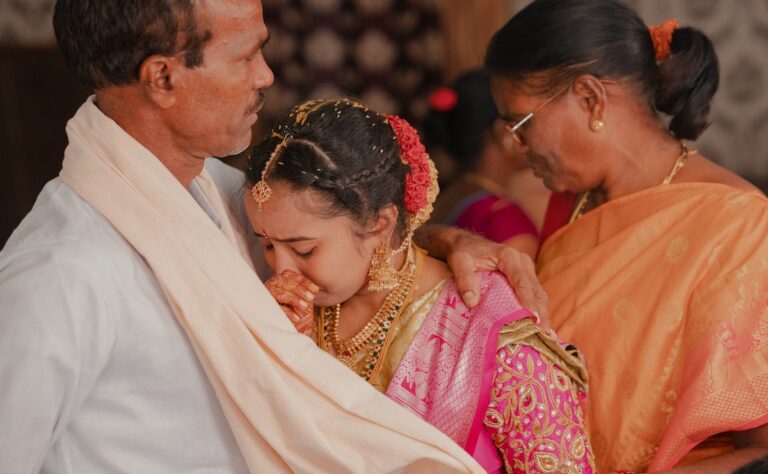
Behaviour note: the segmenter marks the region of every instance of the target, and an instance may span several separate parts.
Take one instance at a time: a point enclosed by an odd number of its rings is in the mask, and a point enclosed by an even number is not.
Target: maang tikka
[[[259,181],[252,187],[251,192],[252,198],[257,202],[257,211],[261,211],[263,204],[271,197],[272,193],[271,188],[266,181],[266,179],[273,165],[274,160],[278,157],[291,138],[290,135],[283,136],[274,131],[271,135],[283,139],[276,147],[267,161],[263,170]]]

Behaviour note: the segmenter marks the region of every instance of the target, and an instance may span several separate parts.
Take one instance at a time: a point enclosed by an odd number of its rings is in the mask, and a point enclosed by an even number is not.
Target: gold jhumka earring
[[[289,135],[283,136],[273,131],[272,135],[282,139],[270,156],[266,163],[261,175],[260,180],[251,188],[251,195],[257,204],[257,211],[261,211],[263,204],[272,196],[272,191],[269,185],[267,184],[266,179],[273,165],[274,160],[277,158],[282,150],[287,144],[291,137]]]
[[[394,269],[390,259],[410,247],[412,237],[410,232],[398,249],[393,251],[387,241],[382,242],[375,248],[368,274],[369,280],[368,287],[369,291],[375,292],[394,289],[399,285],[408,266],[408,261],[401,270]]]

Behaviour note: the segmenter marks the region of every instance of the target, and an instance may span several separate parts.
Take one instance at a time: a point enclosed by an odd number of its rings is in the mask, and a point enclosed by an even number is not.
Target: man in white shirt
[[[178,472],[248,472],[210,383],[149,266],[102,215],[57,178],[46,185],[35,205],[0,253],[0,462],[0,473]],[[267,36],[259,1],[189,2],[151,1],[119,2],[57,1],[54,23],[59,45],[69,68],[95,89],[98,107],[161,160],[192,194],[215,223],[218,218],[194,183],[208,156],[226,156],[242,151],[251,141],[251,129],[262,102],[262,92],[274,79],[261,53]],[[241,183],[224,164],[209,159],[206,168],[231,197]]]
[[[150,266],[106,219],[57,177],[45,186],[35,205],[0,253],[0,473],[170,472],[248,472],[213,389]],[[92,2],[58,0],[53,24],[67,65],[94,89],[98,108],[161,161],[217,224],[220,218],[195,183],[204,166],[232,205],[241,183],[237,172],[208,157],[230,155],[242,151],[251,141],[251,129],[263,101],[261,91],[274,81],[261,50],[268,37],[259,0]],[[484,262],[506,258],[507,268],[518,268],[517,255],[493,247]],[[474,269],[473,251],[456,253],[466,275]],[[516,276],[524,290],[533,284],[532,268],[528,265]],[[445,233],[445,244],[456,244],[460,234]]]
[[[204,472],[217,473],[248,472],[210,384],[152,272],[143,259],[102,216],[57,178],[46,185],[35,205],[0,253],[0,462],[0,473],[103,473]],[[213,176],[227,178],[231,170],[212,158],[206,167]],[[192,192],[200,200],[205,195]],[[204,210],[211,208],[199,200]]]

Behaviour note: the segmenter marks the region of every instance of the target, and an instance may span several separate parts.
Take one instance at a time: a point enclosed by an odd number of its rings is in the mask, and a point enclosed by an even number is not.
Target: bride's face
[[[321,288],[314,302],[319,306],[328,306],[343,302],[367,285],[367,274],[375,247],[383,238],[375,236],[363,237],[359,235],[359,226],[347,215],[329,217],[320,211],[325,208],[317,204],[324,196],[314,190],[294,191],[284,182],[269,183],[273,194],[263,205],[261,211],[257,210],[257,204],[246,192],[245,207],[253,230],[264,244],[266,261],[276,273],[289,270],[302,274]]]

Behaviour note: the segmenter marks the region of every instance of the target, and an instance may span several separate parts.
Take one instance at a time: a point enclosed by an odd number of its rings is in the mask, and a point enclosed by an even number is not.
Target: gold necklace
[[[347,366],[352,366],[352,357],[367,345],[373,343],[365,360],[365,364],[359,373],[366,381],[370,379],[377,365],[390,328],[399,316],[415,284],[416,272],[413,245],[410,245],[406,264],[398,285],[385,299],[380,307],[364,328],[349,340],[342,340],[338,333],[338,329],[341,313],[341,303],[332,308],[328,307],[320,309],[320,327],[323,333],[318,333],[318,344],[326,351],[328,344],[326,339],[330,339],[330,344],[334,349],[335,357]]]
[[[681,141],[680,144],[682,150],[675,160],[672,167],[665,177],[661,184],[664,185],[668,185],[679,172],[686,163],[690,155],[697,153],[697,150],[689,150],[686,144]],[[579,199],[571,214],[568,223],[571,223],[583,215],[586,210],[586,206],[590,199],[593,190],[588,190],[580,195]]]

